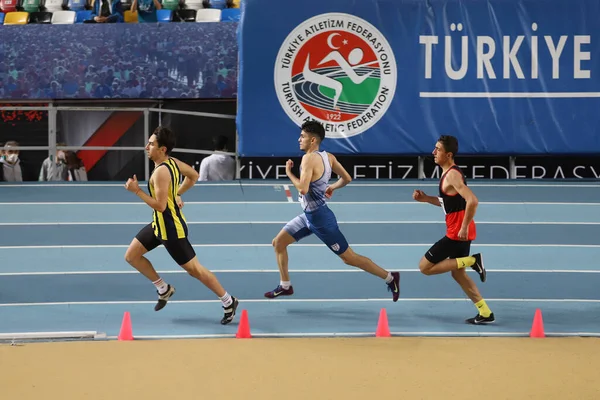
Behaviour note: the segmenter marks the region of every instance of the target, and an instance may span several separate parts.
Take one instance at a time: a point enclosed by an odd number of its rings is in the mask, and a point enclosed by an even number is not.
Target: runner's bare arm
[[[434,196],[430,196],[426,194],[423,191],[419,190],[415,190],[413,193],[413,199],[420,202],[425,202],[431,204],[435,206],[441,207],[441,204],[438,197]]]
[[[352,178],[342,165],[333,154],[328,153],[329,158],[331,162],[332,171],[341,177],[329,187],[332,190],[336,190],[345,186],[351,182]]]
[[[139,186],[136,176],[127,180],[126,189],[134,193],[139,197],[149,206],[153,209],[162,212],[167,208],[168,192],[170,181],[170,174],[166,167],[158,167],[154,173],[151,179],[154,187],[156,199],[143,191]]]
[[[316,158],[309,154],[305,154],[302,159],[301,166],[300,178],[296,177],[291,170],[293,166],[293,161],[289,159],[286,163],[286,173],[287,175],[301,195],[305,195],[308,191],[309,187],[312,177]]]

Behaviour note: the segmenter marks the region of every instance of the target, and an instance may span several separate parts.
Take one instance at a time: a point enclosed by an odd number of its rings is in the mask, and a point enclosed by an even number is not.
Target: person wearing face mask
[[[68,172],[69,174],[68,166],[66,160],[66,153],[62,150],[58,150],[55,158],[53,161],[50,156],[43,161],[39,176],[39,181],[66,181],[68,178]],[[57,143],[57,147],[63,147],[67,145],[64,143]]]
[[[23,180],[19,156],[18,143],[15,141],[9,141],[5,144],[0,165],[1,165],[0,172],[0,181],[13,182],[22,182]]]

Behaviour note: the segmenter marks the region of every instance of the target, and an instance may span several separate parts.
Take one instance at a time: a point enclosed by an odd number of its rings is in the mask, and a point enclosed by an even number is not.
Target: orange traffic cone
[[[236,338],[240,339],[241,338],[251,338],[250,325],[249,323],[247,310],[243,310],[242,313],[237,333],[236,334]]]
[[[376,332],[376,337],[391,337],[386,310],[385,308],[381,308],[377,329]]]
[[[540,309],[536,309],[530,333],[530,337],[533,338],[543,338],[545,337],[544,326],[543,322],[542,313]]]
[[[134,338],[132,332],[132,327],[130,314],[129,312],[125,312],[123,318],[121,327],[120,332],[118,336],[118,340],[121,341],[127,341],[134,340]]]

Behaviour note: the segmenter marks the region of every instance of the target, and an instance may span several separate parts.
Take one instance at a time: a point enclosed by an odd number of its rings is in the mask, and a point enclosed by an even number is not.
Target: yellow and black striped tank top
[[[188,237],[188,227],[183,213],[178,206],[176,202],[176,198],[181,180],[181,173],[175,161],[171,157],[154,169],[153,172],[164,165],[169,170],[171,178],[168,195],[166,211],[160,212],[154,209],[152,226],[156,237],[163,240],[182,239]],[[154,187],[150,178],[149,180],[148,187],[151,197],[156,198]]]

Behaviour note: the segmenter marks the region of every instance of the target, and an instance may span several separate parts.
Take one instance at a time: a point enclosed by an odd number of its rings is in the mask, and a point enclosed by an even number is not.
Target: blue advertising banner
[[[235,98],[237,94],[237,22],[217,23],[119,24],[90,24],[56,25],[32,24],[17,26],[0,26],[0,99],[20,100],[27,99],[95,99],[152,98],[156,99],[205,98]]]
[[[430,154],[441,133],[458,136],[461,154],[575,154],[600,152],[600,27],[596,21],[600,11],[600,2],[589,0],[361,0],[304,0],[293,4],[263,0],[246,0],[243,5],[240,33],[240,69],[238,123],[242,156],[292,156],[300,154],[297,142],[300,124],[307,119],[316,119],[325,123],[327,135],[322,148],[340,154]]]

